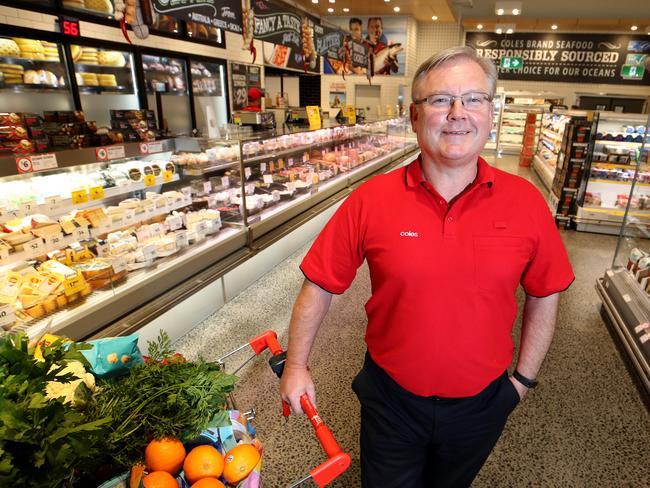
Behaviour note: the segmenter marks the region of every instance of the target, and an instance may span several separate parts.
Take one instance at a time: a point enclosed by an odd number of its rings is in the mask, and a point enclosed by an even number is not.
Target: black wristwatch
[[[526,387],[526,388],[531,389],[535,388],[538,384],[538,382],[539,381],[530,379],[524,376],[516,370],[515,369],[512,376],[519,382]]]

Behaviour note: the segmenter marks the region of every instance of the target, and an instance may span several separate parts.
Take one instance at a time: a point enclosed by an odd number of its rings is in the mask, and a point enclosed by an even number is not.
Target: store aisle
[[[600,304],[593,285],[612,259],[616,238],[568,231],[562,234],[575,270],[576,281],[562,299],[554,342],[540,377],[540,386],[513,412],[503,435],[473,486],[478,487],[594,487],[646,487],[650,485],[650,473],[647,468],[647,454],[650,450],[650,418],[599,314]],[[343,295],[334,298],[312,353],[311,367],[316,386],[320,413],[353,459],[351,468],[331,486],[348,488],[360,486],[358,437],[359,407],[350,385],[363,360],[365,316],[363,305],[369,296],[370,284],[366,266],[360,269],[353,286]],[[176,343],[180,351],[191,357],[200,355],[213,360],[267,328],[275,329],[285,345],[291,306],[304,278],[297,267],[309,246],[305,246]],[[268,354],[242,370],[235,395],[241,409],[255,408],[257,412],[255,423],[259,436],[265,443],[263,476],[266,488],[283,487],[300,478],[325,459],[305,417],[292,417],[286,422],[282,419],[276,380],[266,363]],[[530,169],[517,167],[516,158],[487,159],[501,169],[530,178]],[[247,352],[229,364],[231,369],[246,358]]]

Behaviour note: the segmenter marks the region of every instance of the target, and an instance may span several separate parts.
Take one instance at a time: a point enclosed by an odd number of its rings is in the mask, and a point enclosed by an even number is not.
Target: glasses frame
[[[434,107],[428,100],[433,97],[437,97],[444,96],[450,98],[449,105],[443,108],[445,110],[449,110],[453,107],[456,100],[457,99],[461,101],[461,105],[467,110],[474,111],[478,111],[467,107],[466,106],[462,98],[468,95],[480,95],[484,96],[484,100],[488,102],[488,104],[493,102],[494,97],[485,92],[473,91],[457,95],[453,95],[442,93],[436,93],[428,95],[424,98],[413,100],[414,105],[423,105],[434,109]],[[483,108],[483,105],[480,106]],[[442,111],[442,107],[440,110]]]

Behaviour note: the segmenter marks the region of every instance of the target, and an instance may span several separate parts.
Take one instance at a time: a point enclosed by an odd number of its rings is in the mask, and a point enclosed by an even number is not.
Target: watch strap
[[[519,382],[526,387],[526,388],[531,389],[535,388],[538,384],[538,381],[534,379],[530,379],[524,376],[516,370],[515,369],[512,376]]]

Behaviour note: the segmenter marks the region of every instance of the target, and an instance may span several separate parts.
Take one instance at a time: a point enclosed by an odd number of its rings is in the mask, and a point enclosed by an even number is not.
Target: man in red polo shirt
[[[361,404],[361,466],[363,487],[469,487],[498,439],[511,412],[535,382],[553,335],[559,296],[575,279],[563,245],[544,199],[533,185],[521,178],[491,167],[479,156],[490,134],[497,75],[493,62],[478,57],[470,47],[456,47],[437,54],[424,63],[415,74],[412,87],[411,121],[422,155],[407,167],[373,178],[351,194],[325,227],[300,265],[306,279],[295,304],[290,325],[288,355],[281,383],[281,395],[300,414],[299,396],[306,392],[314,400],[314,388],[308,369],[308,355],[333,294],[343,293],[353,281],[358,267],[367,259],[373,293],[366,305],[368,324],[365,338],[368,350],[364,366],[352,384]],[[515,292],[520,283],[526,293],[520,351],[514,375],[506,373],[513,356],[512,328],[517,315]]]

